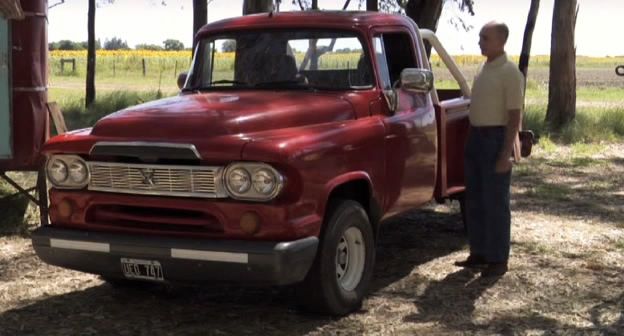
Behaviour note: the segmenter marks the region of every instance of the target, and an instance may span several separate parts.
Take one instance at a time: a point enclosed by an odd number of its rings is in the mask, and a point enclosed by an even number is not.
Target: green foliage
[[[61,40],[56,42],[50,42],[48,45],[48,50],[52,51],[53,50],[86,50],[88,46],[88,42],[86,41],[80,42],[76,42],[68,40]],[[101,42],[99,39],[95,41],[96,49],[101,49]]]
[[[136,50],[147,50],[158,51],[163,50],[163,47],[158,45],[152,44],[137,44],[135,47]]]
[[[236,49],[236,40],[227,40],[223,42],[222,47],[222,52],[234,52]]]
[[[172,50],[175,51],[183,50],[184,49],[184,45],[181,41],[174,39],[168,39],[164,41],[163,40],[164,49],[170,51]]]
[[[104,49],[107,50],[125,50],[129,49],[127,42],[120,39],[121,38],[114,37],[113,38],[109,40],[105,40],[104,45]]]
[[[620,106],[610,107],[611,106],[599,107],[579,107],[575,119],[561,130],[555,133],[548,130],[544,122],[546,111],[546,106],[542,104],[538,105],[528,105],[525,112],[523,120],[523,128],[532,130],[539,136],[546,136],[550,137],[556,141],[567,144],[578,143],[593,143],[606,141],[609,142],[624,139],[624,107]]]
[[[98,96],[91,109],[84,108],[84,97],[80,96],[75,96],[70,99],[61,102],[61,109],[64,115],[66,123],[69,129],[78,129],[92,126],[101,118],[109,114],[123,109],[127,107],[132,106],[156,99],[161,98],[162,94],[156,91],[142,92],[116,91],[112,91]]]
[[[541,138],[539,142],[539,146],[543,149],[545,153],[549,154],[551,153],[555,153],[557,149],[557,145],[550,139],[551,138],[547,136],[542,138]]]
[[[84,49],[81,43],[68,40],[61,40],[57,42],[53,42],[49,43],[49,50],[82,50]]]

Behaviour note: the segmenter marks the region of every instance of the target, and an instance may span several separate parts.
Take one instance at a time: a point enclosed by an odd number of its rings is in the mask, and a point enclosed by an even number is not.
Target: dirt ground
[[[512,254],[509,273],[497,280],[484,280],[474,273],[453,266],[453,262],[467,257],[466,245],[456,205],[434,205],[385,221],[378,248],[374,283],[361,311],[340,319],[301,314],[295,308],[291,288],[244,288],[220,286],[182,287],[114,288],[93,276],[65,270],[43,264],[36,257],[26,236],[0,236],[0,335],[394,335],[624,335],[624,144],[614,145],[578,146],[536,150],[532,158],[515,168],[513,184]]]

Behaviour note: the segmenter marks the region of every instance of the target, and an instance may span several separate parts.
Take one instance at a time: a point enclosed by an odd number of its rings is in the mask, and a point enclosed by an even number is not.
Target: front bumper
[[[47,263],[66,268],[116,278],[123,278],[121,258],[128,258],[154,260],[161,264],[165,281],[177,282],[192,282],[221,281],[245,284],[285,285],[299,282],[304,279],[314,260],[319,240],[315,236],[287,242],[228,241],[140,236],[71,230],[51,227],[41,227],[33,232],[32,237],[33,246],[38,256]]]

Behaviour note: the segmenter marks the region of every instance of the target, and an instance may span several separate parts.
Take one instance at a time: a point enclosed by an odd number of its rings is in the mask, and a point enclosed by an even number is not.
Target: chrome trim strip
[[[94,191],[115,193],[119,193],[136,195],[159,196],[185,197],[210,198],[214,199],[221,198],[226,198],[226,196],[224,195],[208,193],[177,192],[163,192],[159,191],[139,190],[126,190],[122,189],[112,188],[89,187],[89,190]]]
[[[44,86],[41,86],[37,87],[12,87],[13,91],[18,92],[46,92],[48,89],[48,87]]]
[[[226,262],[233,263],[248,264],[249,260],[248,254],[244,253],[219,252],[213,251],[192,250],[186,249],[178,249],[172,248],[171,251],[171,258],[209,261]]]
[[[37,12],[27,11],[23,11],[23,15],[26,17],[40,17],[47,18],[47,14],[44,12]]]
[[[196,158],[201,160],[201,156],[196,148],[194,144],[175,143],[157,142],[134,141],[130,142],[101,141],[94,144],[91,148],[89,154],[91,155],[96,147],[100,146],[119,147],[157,147],[173,149],[186,149],[191,151],[196,157]]]
[[[88,251],[110,253],[110,244],[106,243],[99,243],[84,241],[79,241],[50,238],[50,246],[54,248],[66,249]]]

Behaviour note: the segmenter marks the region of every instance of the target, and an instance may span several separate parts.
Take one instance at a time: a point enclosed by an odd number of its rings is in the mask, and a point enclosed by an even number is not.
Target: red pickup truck
[[[47,176],[53,187],[49,191],[51,224],[35,230],[32,240],[38,256],[49,264],[101,275],[107,281],[207,282],[212,281],[276,285],[295,284],[303,308],[342,316],[359,308],[372,277],[377,235],[382,218],[436,200],[460,197],[463,190],[463,147],[468,128],[469,87],[431,31],[419,31],[415,23],[405,16],[365,12],[296,12],[253,15],[225,20],[207,25],[196,36],[198,43],[192,65],[177,96],[125,109],[100,119],[93,127],[52,137],[44,146]],[[460,84],[461,90],[435,90],[423,38],[431,42]]]

